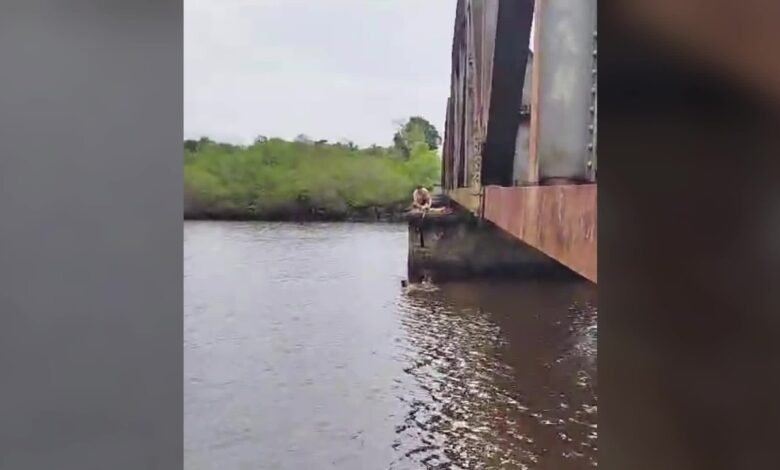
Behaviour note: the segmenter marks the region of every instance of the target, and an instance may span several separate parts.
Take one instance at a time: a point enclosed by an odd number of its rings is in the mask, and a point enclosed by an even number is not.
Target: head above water
[[[416,184],[416,189],[419,190],[425,189],[423,185],[418,184],[417,186]]]

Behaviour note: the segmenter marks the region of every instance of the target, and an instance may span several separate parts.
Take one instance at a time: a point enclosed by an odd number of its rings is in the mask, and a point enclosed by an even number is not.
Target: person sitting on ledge
[[[431,196],[429,192],[425,187],[421,185],[417,185],[414,191],[412,196],[413,200],[412,207],[414,210],[425,211],[429,210],[431,208],[432,200]]]

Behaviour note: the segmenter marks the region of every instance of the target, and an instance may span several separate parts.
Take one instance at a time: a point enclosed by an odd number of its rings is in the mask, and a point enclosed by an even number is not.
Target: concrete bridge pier
[[[494,226],[464,212],[444,215],[430,214],[424,217],[417,215],[409,217],[408,224],[409,241],[408,266],[408,278],[410,283],[418,283],[427,280],[431,282],[441,282],[493,277],[512,278],[543,278],[566,279],[578,277],[574,272]]]

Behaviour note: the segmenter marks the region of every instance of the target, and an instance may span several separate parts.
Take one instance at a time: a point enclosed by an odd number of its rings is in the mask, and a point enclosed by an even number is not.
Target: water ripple
[[[540,408],[527,402],[522,392],[524,384],[520,382],[514,368],[501,358],[507,354],[508,339],[487,310],[466,308],[456,309],[434,290],[420,288],[407,291],[401,306],[401,323],[406,333],[405,341],[400,347],[405,365],[403,372],[413,379],[417,387],[416,393],[398,397],[408,409],[403,422],[394,428],[398,437],[392,446],[401,454],[391,468],[403,468],[411,462],[426,469],[539,468],[540,462],[560,460],[574,463],[567,468],[581,468],[595,465],[595,406],[583,405],[581,409],[572,409],[564,393],[556,393],[557,409]],[[582,357],[588,365],[595,356],[595,308],[574,306],[570,311],[572,346],[561,356],[564,360]],[[547,434],[558,441],[555,446],[560,458],[550,456],[549,437],[540,442],[531,436],[543,434],[542,428],[550,428]],[[589,384],[589,376],[581,379]]]

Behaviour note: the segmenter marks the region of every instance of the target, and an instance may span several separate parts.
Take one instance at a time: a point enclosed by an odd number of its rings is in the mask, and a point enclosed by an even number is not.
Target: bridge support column
[[[567,180],[573,182],[595,182],[596,178],[597,54],[596,40],[597,0],[546,0],[537,2],[533,72],[533,87],[531,99],[532,122],[530,127],[531,157],[537,169],[538,181],[543,184],[548,180]]]
[[[429,215],[423,218],[418,216],[409,219],[409,230],[408,276],[410,282],[415,283],[427,279],[433,282],[451,281],[482,277],[541,278],[573,278],[577,275],[557,262],[491,225],[478,220],[470,214],[463,213],[455,215]]]

